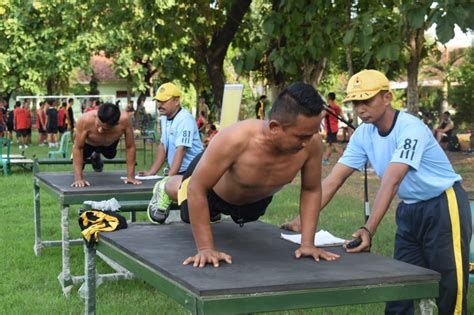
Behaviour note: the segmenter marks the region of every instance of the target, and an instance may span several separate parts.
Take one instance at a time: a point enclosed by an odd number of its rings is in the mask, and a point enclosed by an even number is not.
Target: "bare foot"
[[[282,229],[283,229],[296,232],[301,232],[301,228],[300,217],[298,216],[289,222],[286,222],[279,227]]]

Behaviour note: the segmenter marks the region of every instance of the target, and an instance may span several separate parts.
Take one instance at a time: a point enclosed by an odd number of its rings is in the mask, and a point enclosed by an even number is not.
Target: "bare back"
[[[313,136],[307,146],[296,152],[286,152],[278,150],[275,146],[274,140],[270,137],[267,122],[259,120],[247,120],[236,124],[218,134],[213,140],[207,149],[200,163],[193,174],[193,178],[203,176],[207,178],[217,178],[217,181],[213,187],[214,191],[223,199],[232,204],[239,205],[257,201],[273,194],[292,181],[308,160],[317,140],[318,135]]]

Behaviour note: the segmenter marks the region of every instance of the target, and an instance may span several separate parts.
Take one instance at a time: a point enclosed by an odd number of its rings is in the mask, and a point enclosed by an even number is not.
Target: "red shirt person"
[[[343,152],[342,148],[338,145],[337,140],[337,135],[339,128],[339,123],[337,118],[335,115],[339,116],[344,117],[343,113],[339,105],[335,102],[336,96],[334,92],[330,92],[328,95],[328,107],[327,111],[332,113],[324,112],[324,122],[326,133],[326,140],[327,146],[325,152],[323,161],[323,165],[329,165],[329,159],[331,155],[332,151],[333,146],[341,157]]]
[[[21,103],[20,102],[16,102],[14,112],[13,110],[14,116],[14,130],[16,131],[20,149],[27,148],[26,142],[27,132],[28,134],[27,116],[26,111],[21,107]]]

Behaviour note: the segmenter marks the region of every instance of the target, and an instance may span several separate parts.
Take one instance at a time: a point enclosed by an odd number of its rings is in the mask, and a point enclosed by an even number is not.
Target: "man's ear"
[[[391,104],[393,97],[393,95],[391,91],[387,91],[389,92],[385,93],[383,98],[384,100],[384,104],[388,106]]]
[[[269,122],[269,126],[270,132],[271,134],[275,134],[281,131],[283,128],[280,122],[279,122],[275,120],[270,120]]]

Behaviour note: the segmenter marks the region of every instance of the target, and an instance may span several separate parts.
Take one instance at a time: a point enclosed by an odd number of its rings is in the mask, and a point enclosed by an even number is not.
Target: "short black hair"
[[[68,103],[70,103],[74,102],[74,99],[73,98],[69,98]]]
[[[98,117],[101,122],[105,123],[110,126],[114,126],[118,124],[121,115],[120,110],[117,106],[111,103],[105,103],[101,105],[100,105],[98,109]]]
[[[336,96],[334,92],[330,92],[329,94],[328,92],[328,99],[333,100],[337,99],[336,98]]]
[[[297,115],[303,115],[307,117],[317,116],[321,113],[324,107],[324,102],[317,90],[312,85],[301,82],[296,82],[284,89],[279,95],[273,104],[270,114],[270,119],[274,119],[280,122],[284,125],[292,125],[295,123]]]
[[[445,111],[443,114],[448,116],[449,118],[451,115],[449,111]]]

